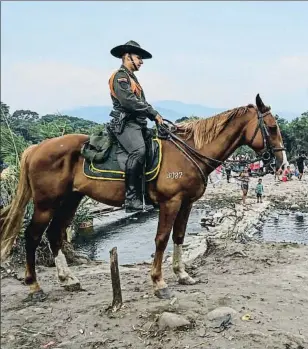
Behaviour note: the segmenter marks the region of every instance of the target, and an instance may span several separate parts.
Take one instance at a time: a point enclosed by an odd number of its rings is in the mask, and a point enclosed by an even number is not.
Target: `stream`
[[[155,239],[158,217],[158,211],[154,211],[144,214],[138,214],[112,226],[103,227],[91,232],[79,232],[74,242],[76,250],[85,254],[90,258],[96,260],[109,260],[109,251],[112,247],[117,246],[119,257],[119,264],[128,264],[137,262],[148,261],[151,259],[151,255],[155,252]],[[257,238],[264,241],[287,242],[294,242],[308,244],[308,213],[296,213],[292,212],[275,210],[268,218],[261,229]],[[188,234],[198,233],[203,229],[200,225],[200,219],[205,216],[207,210],[199,209],[193,209],[190,216],[187,227]],[[172,251],[173,244],[171,235],[169,241],[166,251]]]
[[[260,237],[263,241],[286,242],[293,242],[297,243],[308,244],[308,213],[295,212],[275,210],[268,218],[264,224],[260,232]]]

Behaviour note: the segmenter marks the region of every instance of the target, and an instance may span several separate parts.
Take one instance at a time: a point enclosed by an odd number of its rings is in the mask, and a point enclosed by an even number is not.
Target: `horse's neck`
[[[248,122],[248,118],[244,115],[236,118],[228,124],[226,128],[210,143],[206,144],[200,149],[200,153],[207,156],[220,161],[225,161],[238,147],[242,145],[243,135],[243,131]]]

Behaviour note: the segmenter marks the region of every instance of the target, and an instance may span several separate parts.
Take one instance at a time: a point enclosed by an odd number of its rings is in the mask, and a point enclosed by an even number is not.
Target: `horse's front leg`
[[[157,232],[155,240],[156,246],[156,250],[151,272],[152,282],[153,280],[154,293],[158,298],[169,299],[171,296],[169,289],[163,278],[162,271],[162,263],[164,252],[169,240],[170,233],[179,210],[181,206],[181,200],[175,198],[168,201],[160,204],[159,220]]]
[[[183,252],[183,245],[187,224],[190,213],[191,212],[192,204],[185,204],[183,203],[177,216],[174,224],[173,231],[173,236],[172,236],[174,244],[173,261],[173,270],[180,284],[191,285],[197,282],[191,277],[189,275],[185,270],[185,266],[182,258]]]

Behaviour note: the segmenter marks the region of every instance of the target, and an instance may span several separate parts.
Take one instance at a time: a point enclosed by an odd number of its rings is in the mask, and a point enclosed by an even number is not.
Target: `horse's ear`
[[[258,109],[261,113],[264,113],[272,109],[270,107],[265,105],[262,100],[259,94],[257,94],[256,99],[256,105]]]
[[[256,99],[256,105],[259,111],[262,112],[263,112],[266,107],[265,106],[259,94],[257,94]]]

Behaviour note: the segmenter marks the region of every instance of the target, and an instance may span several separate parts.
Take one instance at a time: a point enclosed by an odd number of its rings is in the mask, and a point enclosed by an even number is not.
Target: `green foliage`
[[[90,213],[89,206],[90,204],[94,205],[95,203],[95,201],[87,197],[84,197],[78,207],[78,209],[77,213],[74,217],[71,224],[74,230],[77,232],[79,228],[81,223],[85,222],[90,221],[94,218],[93,214]]]
[[[0,102],[1,106],[1,122],[3,121],[2,116],[6,117],[7,119],[10,115],[9,110],[9,106],[2,102]]]
[[[1,101],[0,135],[1,139],[0,158],[5,164],[9,165],[9,175],[5,176],[1,180],[1,198],[5,206],[10,204],[16,192],[19,176],[19,162],[22,152],[31,144],[36,144],[46,139],[60,136],[65,134],[80,133],[89,135],[94,133],[98,133],[104,130],[104,126],[91,121],[65,115],[55,114],[50,114],[40,117],[36,112],[29,110],[17,110],[11,114],[9,106]],[[86,221],[93,218],[89,210],[89,199],[85,198],[81,203],[72,222],[72,226],[77,229],[81,222]],[[33,204],[32,201],[27,205],[23,227],[29,224],[33,211]]]
[[[6,104],[1,102],[1,125],[7,125],[15,135],[23,138],[28,144],[36,144],[46,139],[74,133],[89,134],[103,130],[104,126],[94,122],[71,116],[58,114],[48,114],[41,117],[36,112],[29,110],[17,110],[10,115],[9,108]]]
[[[192,116],[189,117],[185,116],[176,120],[175,123],[187,122],[190,121],[202,119],[200,117],[192,115]]]
[[[254,159],[255,157],[255,153],[251,148],[246,145],[243,145],[236,149],[234,153],[233,152],[234,156],[237,156],[248,155],[250,159]]]
[[[19,136],[12,132],[8,126],[2,125],[0,131],[1,142],[0,153],[0,159],[8,164],[18,165],[22,152],[28,147],[29,143],[21,136]]]
[[[11,116],[12,121],[17,120],[15,121],[22,120],[32,122],[38,120],[39,118],[39,114],[30,110],[16,110]]]
[[[0,118],[1,122],[0,133],[1,144],[0,151],[0,159],[6,163],[12,164],[16,166],[19,166],[20,155],[28,145],[28,142],[21,136],[16,135],[12,129],[10,124],[10,120],[9,107],[1,102],[1,113]]]
[[[277,116],[278,123],[280,128],[285,146],[287,150],[287,154],[290,159],[294,159],[300,151],[304,151],[308,152],[308,110],[296,118],[289,122],[284,119]]]

